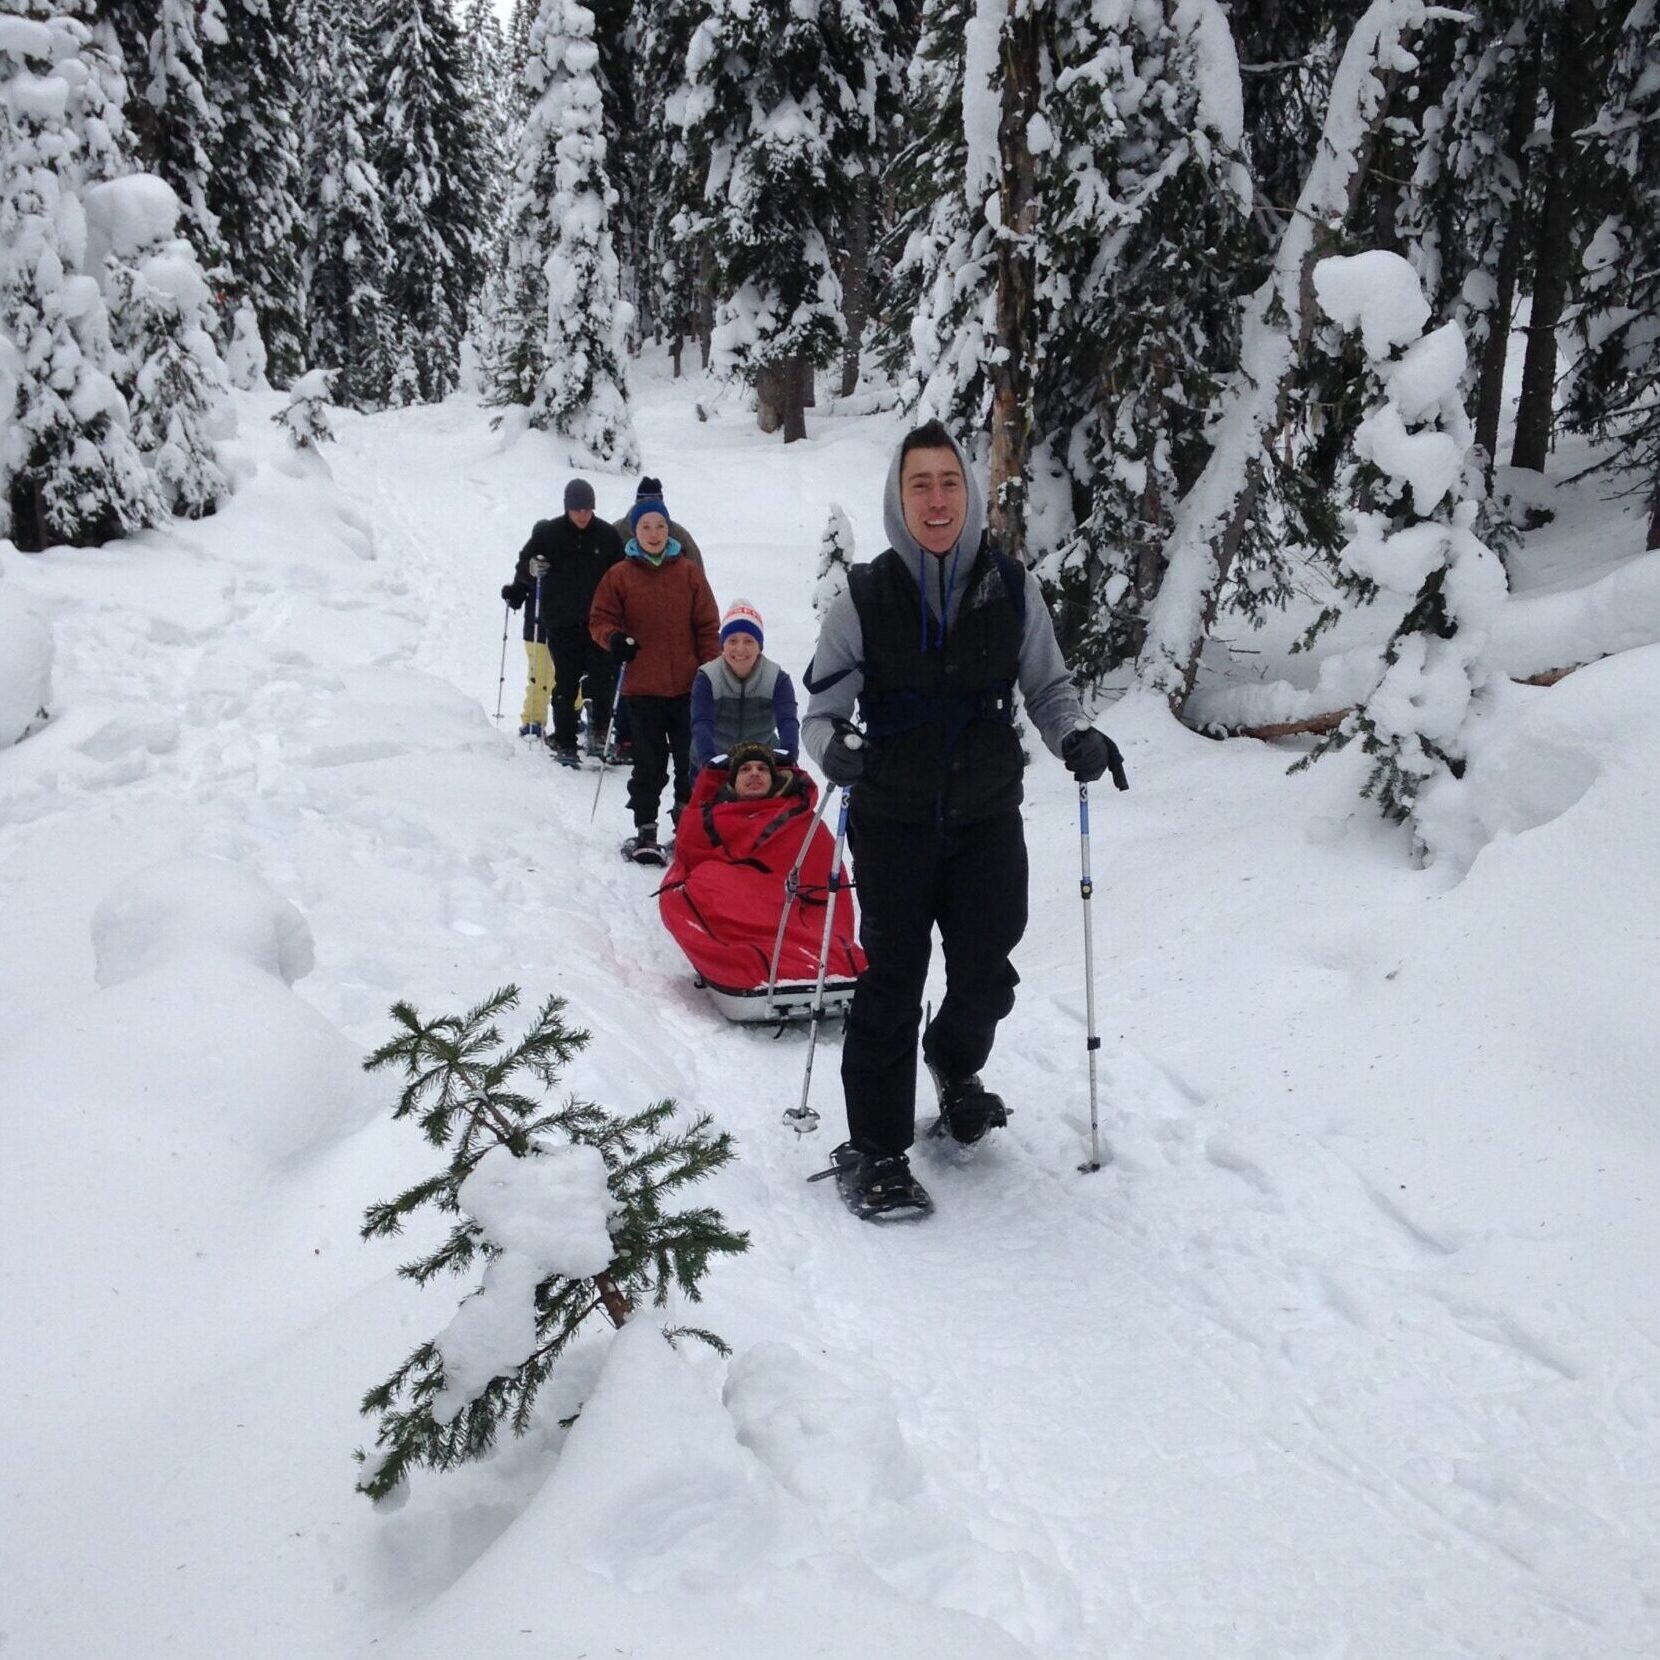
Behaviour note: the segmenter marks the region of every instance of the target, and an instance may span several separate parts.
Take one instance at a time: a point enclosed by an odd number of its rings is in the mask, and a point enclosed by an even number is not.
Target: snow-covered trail
[[[851,1226],[826,1188],[797,1186],[838,1133],[834,1047],[821,1052],[816,1094],[826,1131],[801,1144],[778,1121],[798,1090],[804,1042],[723,1028],[695,994],[648,901],[651,879],[614,861],[622,781],[590,826],[591,776],[549,778],[548,833],[567,861],[553,893],[519,919],[527,942],[559,938],[565,969],[582,960],[580,1014],[597,1032],[594,1066],[614,1093],[650,1026],[651,1088],[713,1112],[740,1136],[745,1157],[724,1202],[756,1235],[752,1255],[715,1290],[716,1325],[736,1341],[782,1340],[872,1362],[888,1380],[905,1446],[929,1498],[930,1526],[883,1525],[857,1546],[872,1568],[904,1595],[982,1615],[1045,1655],[1099,1653],[1104,1634],[1139,1656],[1241,1651],[1512,1654],[1547,1628],[1592,1635],[1605,1611],[1592,1589],[1617,1542],[1586,1523],[1507,1517],[1489,1470],[1549,1511],[1576,1458],[1540,1443],[1516,1398],[1572,1379],[1573,1367],[1445,1265],[1445,1252],[1307,1127],[1275,1117],[1236,1132],[1227,1121],[1251,1106],[1189,1087],[1129,1042],[1108,1059],[1104,1094],[1118,1165],[1093,1178],[1075,1172],[1085,1144],[1075,818],[1066,781],[1044,762],[1034,777],[1035,919],[1020,962],[1029,987],[997,1054],[997,1081],[1019,1106],[1012,1133],[972,1159],[924,1147],[918,1159],[941,1204],[933,1224],[895,1234]],[[769,619],[769,648],[798,674],[810,650],[811,551],[827,472],[823,453],[761,449],[752,435],[689,427],[666,399],[646,422],[647,466],[666,474],[672,505],[703,541],[718,599],[755,598]],[[1241,921],[1170,873],[1172,842],[1191,831],[1182,790],[1160,791],[1150,765],[1134,804],[1106,801],[1095,816],[1109,871],[1104,893],[1106,1007],[1131,1031],[1135,1006],[1160,997],[1178,1005],[1164,1026],[1190,1034],[1212,996],[1171,987],[1169,960],[1259,955],[1234,934]],[[412,508],[415,481],[434,470],[407,423],[376,441],[372,422],[361,431],[361,467],[438,592],[424,666],[481,692],[478,646],[494,617],[493,586],[523,531],[493,491]],[[1265,975],[1264,1008],[1349,985],[1345,967],[1312,961]],[[866,475],[852,501],[866,554],[874,550],[880,458],[863,458]],[[1120,893],[1162,869],[1165,876],[1126,953]],[[1423,879],[1375,869],[1366,907],[1414,905]],[[1257,1031],[1238,1074],[1248,1076],[1284,1039]],[[1218,978],[1236,998],[1255,990],[1230,964]],[[1250,1008],[1208,1016],[1245,1037]],[[1274,788],[1282,763],[1262,756],[1254,769]],[[730,484],[734,448],[745,453],[744,490]]]
[[[378,1516],[350,1492],[356,1397],[447,1314],[446,1293],[393,1283],[394,1252],[357,1243],[360,1209],[426,1166],[418,1138],[364,1094],[325,1151],[246,1172],[205,1162],[213,1127],[170,1140],[165,1106],[114,1099],[108,1160],[85,1151],[90,1110],[19,1149],[7,1313],[27,1334],[7,1418],[28,1436],[5,1542],[21,1594],[0,1617],[19,1653],[65,1660],[121,1649],[130,1655],[440,1654],[613,1648],[642,1655],[861,1653],[873,1642],[955,1656],[1647,1658],[1660,1651],[1657,1340],[1649,1308],[1653,1125],[1628,1112],[1653,1072],[1647,1048],[1601,1057],[1597,1113],[1578,1100],[1535,989],[1548,938],[1576,964],[1585,1004],[1640,1006],[1653,981],[1637,948],[1588,968],[1611,934],[1570,874],[1525,908],[1549,825],[1448,893],[1357,808],[1345,760],[1287,780],[1281,754],[1201,742],[1143,707],[1111,712],[1136,787],[1094,813],[1104,1124],[1116,1162],[1088,1177],[1075,792],[1045,757],[1029,776],[1034,921],[1017,960],[1025,984],[990,1070],[1017,1110],[1011,1129],[974,1156],[918,1152],[940,1211],[927,1225],[886,1231],[855,1224],[810,1173],[839,1136],[835,1032],[821,1044],[814,1090],[825,1128],[799,1141],[779,1121],[799,1092],[805,1040],[725,1027],[658,924],[651,873],[622,864],[623,777],[563,773],[513,740],[523,659],[513,618],[502,734],[491,730],[503,622],[497,592],[533,519],[555,511],[565,474],[534,439],[504,449],[475,405],[342,421],[326,479],[266,472],[233,516],[128,549],[8,567],[58,606],[62,717],[0,762],[0,894],[16,951],[0,963],[0,999],[49,1051],[92,976],[86,919],[113,879],[185,849],[246,863],[302,907],[317,939],[317,969],[298,989],[360,1048],[381,1040],[393,998],[453,1010],[514,979],[530,1002],[558,990],[595,1037],[566,1082],[619,1107],[670,1094],[735,1131],[741,1157],[708,1191],[754,1246],[714,1272],[699,1317],[736,1347],[732,1368],[620,1345],[575,1433],[552,1427],[592,1389],[606,1343],[585,1348],[537,1433],[479,1469],[417,1482],[403,1512]],[[873,554],[891,420],[817,421],[807,446],[763,440],[729,404],[699,423],[689,390],[646,381],[640,421],[647,465],[704,547],[717,599],[751,598],[767,617],[769,651],[798,676],[811,650],[812,551],[832,499]],[[92,1383],[78,1320],[89,1312],[127,1369]],[[12,1051],[0,1074],[35,1086],[75,1068]],[[60,1219],[80,1204],[108,1220],[65,1258]],[[602,512],[620,512],[634,481],[596,479]],[[133,1159],[155,1202],[123,1199],[122,1158]]]

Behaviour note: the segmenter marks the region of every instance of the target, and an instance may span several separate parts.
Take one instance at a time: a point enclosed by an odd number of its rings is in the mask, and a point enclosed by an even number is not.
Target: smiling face
[[[949,553],[956,544],[966,521],[968,502],[967,483],[957,454],[949,448],[917,447],[904,456],[900,478],[901,501],[906,527],[922,548],[937,556]]]
[[[772,770],[765,762],[758,760],[747,760],[740,764],[731,780],[734,793],[739,799],[753,799],[766,796],[772,789],[774,780]]]
[[[746,679],[753,670],[761,653],[760,645],[753,636],[742,629],[738,629],[728,636],[722,645],[722,656],[729,669],[740,680]]]
[[[634,537],[640,548],[647,554],[657,556],[665,550],[669,537],[668,521],[660,514],[654,512],[641,515],[634,529]]]

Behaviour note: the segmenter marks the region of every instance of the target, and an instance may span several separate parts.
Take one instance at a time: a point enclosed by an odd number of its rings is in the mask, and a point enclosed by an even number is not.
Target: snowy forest
[[[0,1654],[25,1660],[401,1660],[626,1654],[649,1660],[1655,1660],[1660,1654],[1660,1117],[1660,874],[1660,0],[0,0],[0,1422]],[[830,770],[831,744],[882,751],[880,678],[855,727],[812,712],[813,666],[898,537],[906,434],[937,419],[961,445],[990,541],[968,630],[955,550],[883,651],[1045,653],[1056,733],[1019,677],[971,699],[1016,784],[997,874],[936,884],[963,941],[1005,928],[996,1047],[967,1084],[999,1114],[957,1136],[942,1075],[916,1065],[927,1215],[872,1224],[848,1197],[846,1056],[883,844],[849,816],[870,777]],[[655,704],[630,633],[543,606],[544,546],[639,574],[651,522],[704,635],[686,704],[727,664],[740,710],[793,710],[747,759],[775,792],[740,802],[713,746],[649,837],[608,708]],[[735,945],[681,864],[692,844],[761,918]],[[887,901],[927,892],[917,849],[944,816],[891,833]],[[764,959],[764,984],[721,987],[688,936]],[[928,1023],[953,985],[919,910]],[[715,803],[753,828],[721,844]]]
[[[1456,553],[1379,559],[1389,537],[1429,520],[1502,557],[1518,525],[1491,483],[1495,463],[1548,472],[1559,432],[1594,435],[1610,487],[1641,496],[1660,547],[1660,40],[1653,0],[1507,0],[1450,13],[1416,3],[968,4],[963,0],[642,0],[637,6],[518,0],[505,24],[487,0],[360,0],[14,0],[1,34],[1,398],[14,413],[0,455],[2,529],[22,548],[103,542],[169,515],[208,514],[229,486],[214,458],[223,388],[326,371],[331,400],[359,411],[440,400],[464,383],[605,466],[635,465],[628,366],[650,344],[751,389],[761,430],[801,438],[807,407],[857,398],[945,418],[981,449],[999,542],[1040,569],[1072,661],[1090,682],[1129,669],[1183,707],[1202,645],[1220,621],[1258,619],[1319,570],[1351,599],[1405,586],[1401,633],[1450,640],[1461,620],[1444,590]],[[1318,303],[1311,279],[1321,258],[1393,254],[1417,280],[1392,328],[1347,329]],[[1440,356],[1447,371],[1415,405],[1390,401],[1389,377],[1409,353]],[[1407,803],[1434,757],[1394,755],[1380,787]],[[1457,450],[1450,472],[1408,488],[1407,451]],[[1517,318],[1525,325],[1519,406],[1502,407]]]

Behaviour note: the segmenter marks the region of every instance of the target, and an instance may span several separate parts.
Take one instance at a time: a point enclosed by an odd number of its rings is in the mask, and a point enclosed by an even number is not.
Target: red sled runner
[[[708,764],[701,771],[675,836],[673,861],[658,896],[662,919],[723,1016],[744,1023],[810,1018],[824,936],[834,841],[816,809],[817,787],[806,773],[780,765],[783,791],[754,800],[716,799],[728,779],[724,768]],[[825,963],[824,1009],[845,1005],[866,962],[858,943],[854,901],[844,873],[838,890]]]

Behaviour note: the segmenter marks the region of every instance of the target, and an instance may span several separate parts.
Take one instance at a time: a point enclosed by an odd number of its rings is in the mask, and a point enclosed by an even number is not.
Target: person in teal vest
[[[729,754],[741,743],[762,743],[781,751],[793,765],[799,750],[799,725],[794,685],[789,675],[763,653],[764,633],[761,614],[746,600],[737,600],[725,611],[720,629],[721,654],[700,668],[693,682],[691,714],[693,767],[700,768],[715,757]]]

